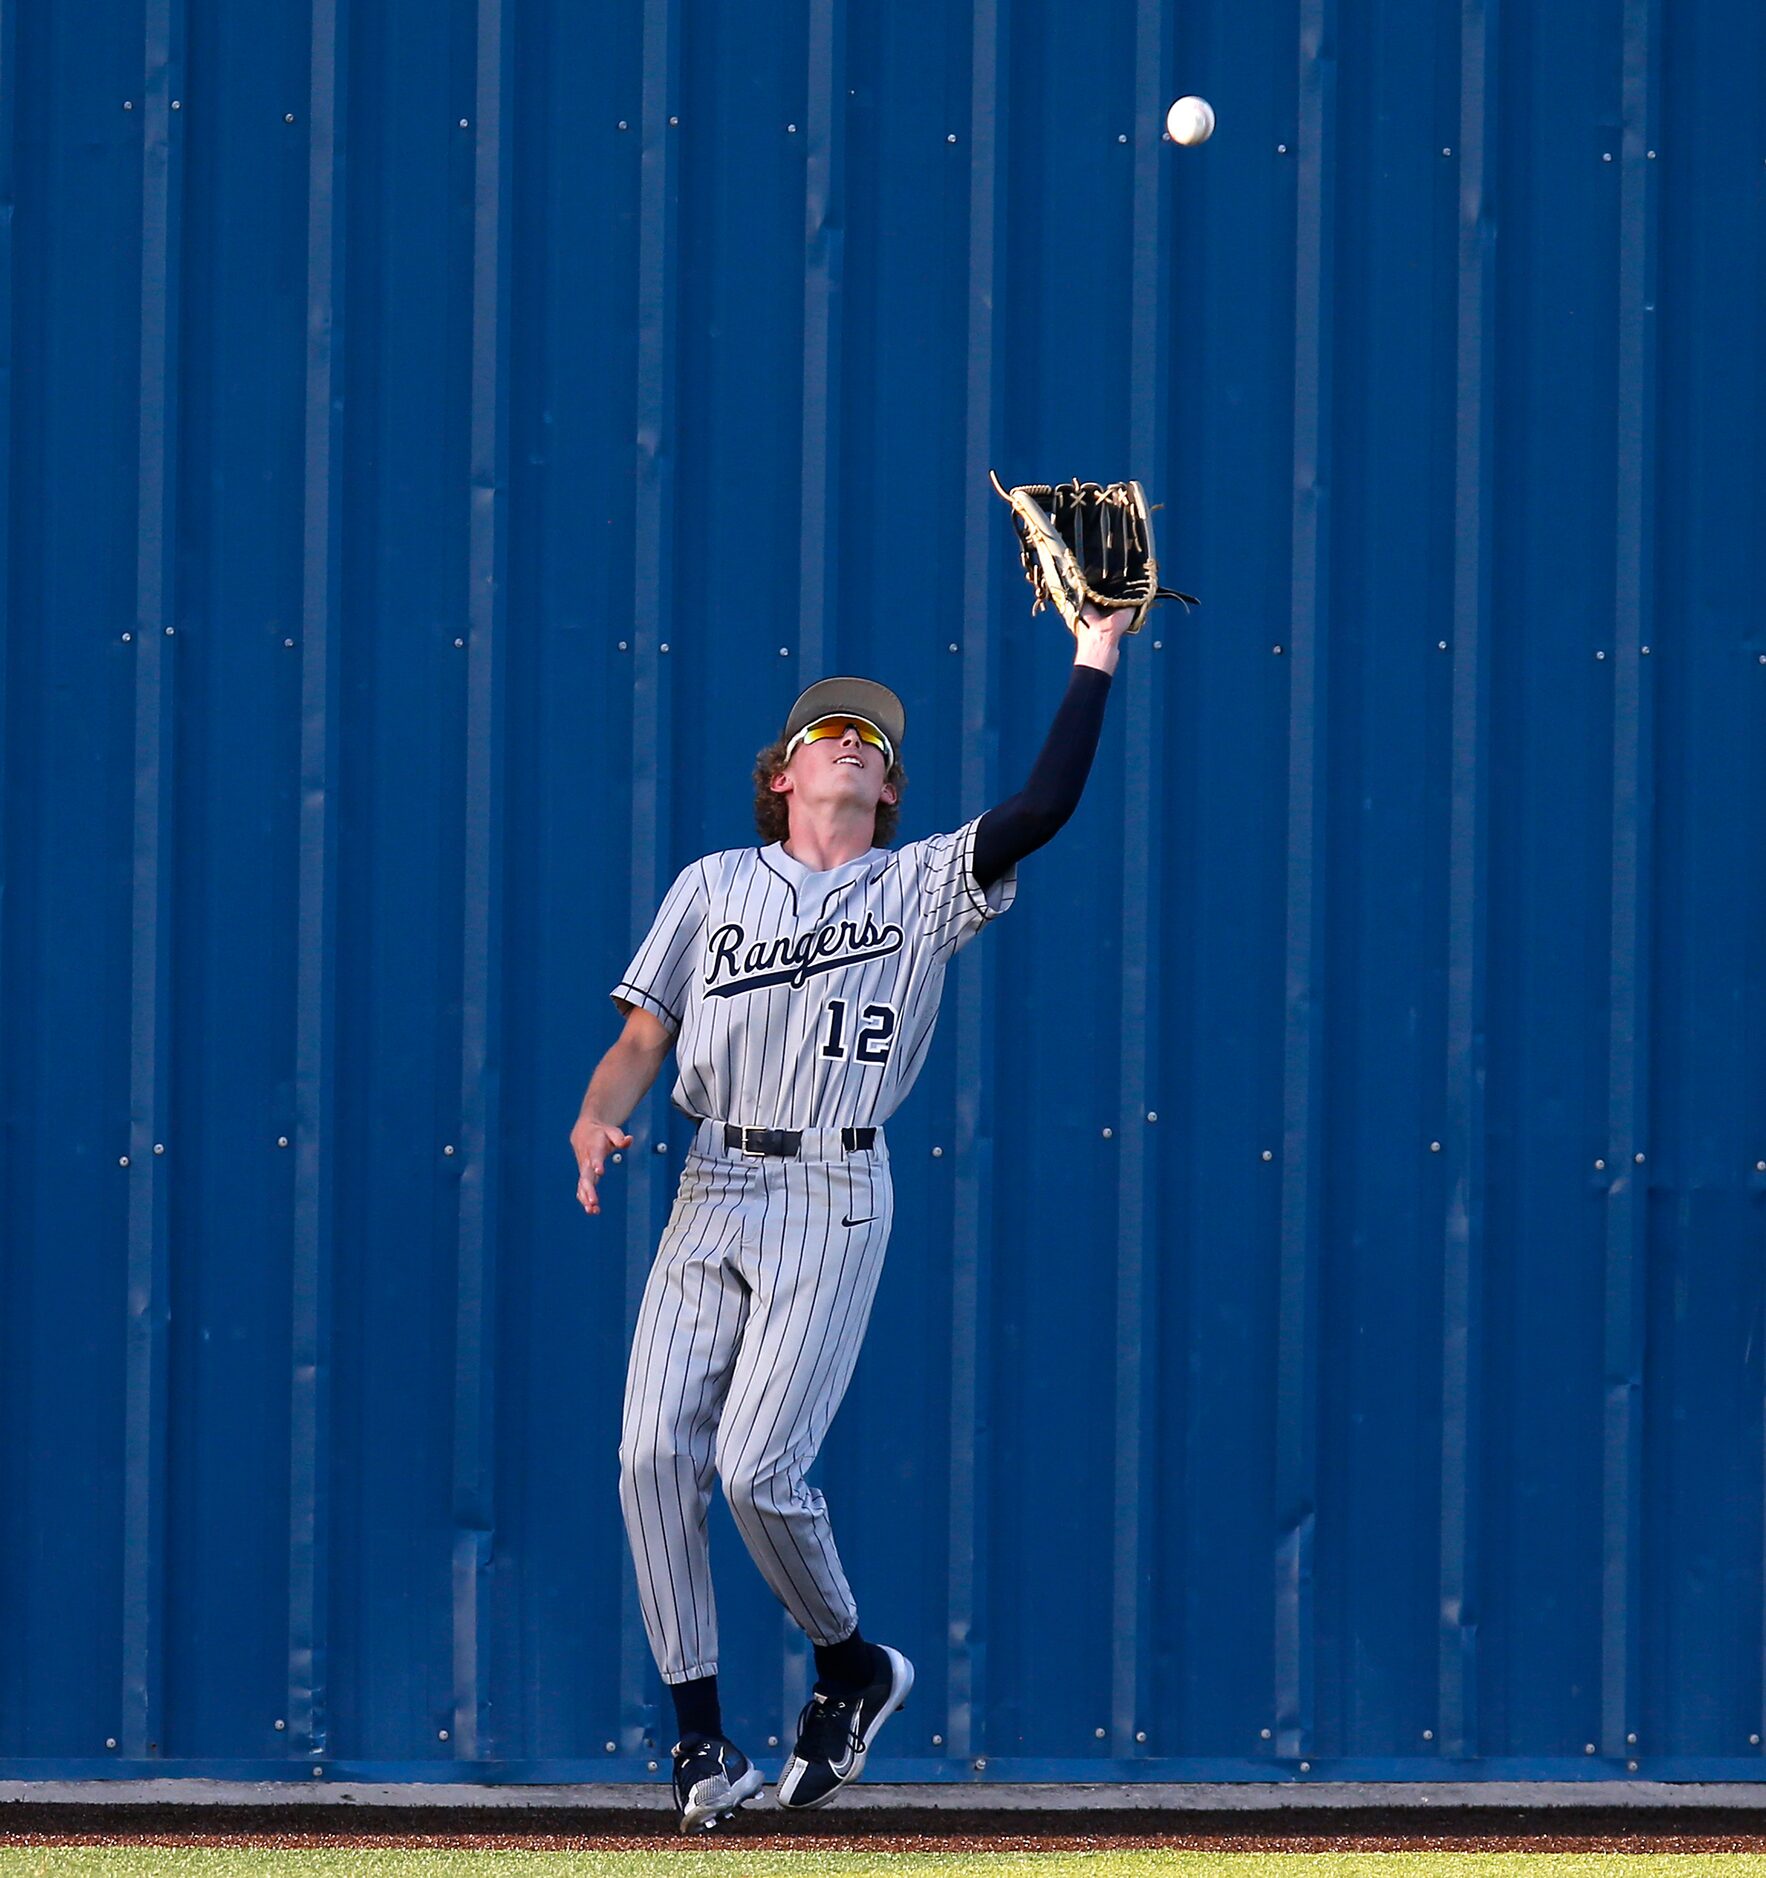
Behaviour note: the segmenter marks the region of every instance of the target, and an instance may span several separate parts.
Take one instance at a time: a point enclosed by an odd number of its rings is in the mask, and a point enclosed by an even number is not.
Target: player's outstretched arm
[[[570,1137],[579,1172],[577,1198],[590,1216],[600,1211],[597,1189],[609,1153],[630,1147],[633,1138],[621,1126],[653,1084],[674,1042],[666,1026],[647,1010],[631,1007],[624,1030],[594,1071]]]
[[[1108,673],[1114,673],[1120,654],[1120,644],[1128,623],[1133,617],[1132,611],[1123,609],[1102,610],[1088,605],[1082,609],[1075,631],[1076,645],[1074,664],[1090,666]]]
[[[1023,789],[983,814],[977,832],[972,863],[975,880],[984,891],[1004,875],[1009,867],[1052,839],[1076,809],[1097,748],[1127,612],[1098,610],[1086,607],[1077,626],[1074,671],[1043,748]]]

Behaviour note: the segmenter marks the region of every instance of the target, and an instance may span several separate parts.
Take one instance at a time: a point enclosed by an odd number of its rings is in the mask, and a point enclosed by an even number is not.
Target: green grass
[[[1766,1856],[1731,1854],[1361,1852],[1321,1853],[1106,1850],[1075,1852],[875,1852],[816,1845],[797,1850],[753,1849],[733,1839],[715,1847],[663,1845],[626,1851],[568,1851],[335,1848],[268,1849],[134,1845],[0,1848],[0,1878],[820,1878],[928,1878],[973,1873],[982,1878],[1331,1878],[1585,1878],[1766,1878]]]

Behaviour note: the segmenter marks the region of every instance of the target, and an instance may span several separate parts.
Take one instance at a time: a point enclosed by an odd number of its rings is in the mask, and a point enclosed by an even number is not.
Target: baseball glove
[[[1188,606],[1198,604],[1194,596],[1159,586],[1149,505],[1139,482],[1094,483],[1075,481],[1056,486],[1028,485],[1006,489],[990,469],[994,489],[1010,506],[1026,575],[1036,596],[1032,613],[1051,603],[1076,635],[1082,607],[1133,611],[1125,632],[1139,632],[1152,605],[1159,599],[1176,599]]]

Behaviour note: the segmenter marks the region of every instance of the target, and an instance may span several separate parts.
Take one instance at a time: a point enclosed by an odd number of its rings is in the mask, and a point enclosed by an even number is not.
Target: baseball
[[[1178,98],[1168,109],[1166,124],[1169,137],[1177,144],[1190,146],[1202,144],[1209,139],[1215,127],[1215,113],[1210,104],[1198,96],[1190,95]]]

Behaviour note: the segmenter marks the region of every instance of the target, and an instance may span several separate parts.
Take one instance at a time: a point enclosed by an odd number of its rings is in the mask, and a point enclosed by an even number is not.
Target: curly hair
[[[767,844],[784,840],[790,832],[786,798],[771,789],[771,781],[786,768],[786,739],[781,737],[757,753],[754,771],[755,796],[754,805],[755,824],[763,842]],[[879,801],[876,811],[873,838],[873,846],[888,847],[893,842],[899,822],[899,801],[907,786],[905,770],[897,759],[888,769],[884,781],[896,790],[897,803]]]

